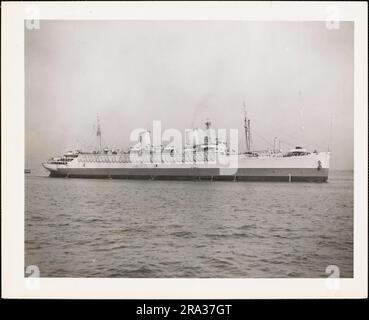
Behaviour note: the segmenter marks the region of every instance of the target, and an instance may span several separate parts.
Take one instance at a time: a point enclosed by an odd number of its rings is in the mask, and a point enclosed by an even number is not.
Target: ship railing
[[[272,150],[259,150],[255,151],[251,151],[242,153],[239,155],[244,156],[250,158],[269,157],[283,157],[283,153],[279,150],[276,151]]]
[[[81,163],[149,163],[174,163],[205,162],[215,162],[219,156],[226,156],[226,153],[217,151],[209,150],[211,151],[199,152],[188,151],[180,152],[172,152],[154,153],[150,152],[140,153],[130,153],[113,155],[95,154],[83,154],[78,157],[77,161]]]
[[[65,165],[69,162],[60,160],[55,160],[49,159],[51,160],[47,160],[46,163],[49,164]]]

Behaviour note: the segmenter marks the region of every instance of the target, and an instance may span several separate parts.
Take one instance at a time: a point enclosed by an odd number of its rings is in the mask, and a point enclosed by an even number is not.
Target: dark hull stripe
[[[324,182],[328,180],[328,169],[298,169],[294,168],[288,169],[238,169],[235,175],[234,171],[230,171],[228,175],[226,172],[218,169],[209,168],[181,169],[176,168],[170,169],[157,169],[133,168],[131,169],[61,169],[56,172],[51,172],[49,176],[54,177],[85,178],[102,179],[116,179],[171,180],[203,180],[226,181],[287,181],[296,182],[300,181],[317,182]]]

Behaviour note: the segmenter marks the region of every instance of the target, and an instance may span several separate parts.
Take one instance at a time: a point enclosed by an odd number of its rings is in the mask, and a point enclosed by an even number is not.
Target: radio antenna
[[[98,142],[99,153],[103,152],[102,151],[101,138],[101,129],[99,120],[99,116],[97,113],[97,130],[96,134]]]
[[[250,119],[247,118],[247,114],[245,102],[243,100],[244,116],[244,127],[245,131],[246,145],[246,151],[248,154],[251,150],[251,141],[250,124]]]

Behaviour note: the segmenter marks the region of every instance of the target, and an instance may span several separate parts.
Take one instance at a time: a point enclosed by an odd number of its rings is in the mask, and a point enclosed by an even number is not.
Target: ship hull
[[[324,182],[328,180],[329,162],[329,153],[323,151],[322,153],[310,154],[305,156],[252,158],[245,156],[241,156],[234,157],[235,163],[229,161],[227,165],[225,160],[231,160],[231,158],[226,157],[217,162],[198,162],[194,163],[178,162],[163,162],[155,163],[121,162],[122,158],[118,155],[106,156],[81,156],[67,164],[60,165],[47,163],[43,164],[46,169],[50,171],[50,177],[89,178],[118,179],[140,179],[163,180],[212,180],[235,181],[287,181],[291,182],[306,181]]]
[[[216,168],[174,168],[172,169],[166,168],[96,168],[92,169],[86,168],[62,168],[50,172],[51,177],[85,178],[118,179],[175,180],[203,180],[226,181],[274,181],[297,182],[301,181],[316,182],[326,182],[328,179],[328,168],[323,168],[319,169],[315,168],[280,168],[276,169],[258,168],[239,168],[232,174],[227,174],[223,170]]]

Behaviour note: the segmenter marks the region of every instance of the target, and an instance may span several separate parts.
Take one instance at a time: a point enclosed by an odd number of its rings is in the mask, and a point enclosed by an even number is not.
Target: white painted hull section
[[[151,163],[141,162],[130,163],[120,155],[82,155],[67,164],[54,164],[46,163],[42,165],[50,171],[52,176],[86,177],[93,178],[103,177],[114,178],[134,178],[141,177],[162,179],[160,178],[195,178],[208,177],[209,179],[224,178],[224,180],[232,177],[239,180],[274,180],[277,178],[284,178],[281,180],[311,180],[326,181],[328,178],[330,152],[321,152],[301,156],[281,157],[249,157],[244,155],[228,156],[219,156],[215,162],[215,158],[208,154],[208,162],[203,162],[203,155],[199,155],[198,160],[193,163],[183,163],[172,157],[163,157],[163,162]]]

